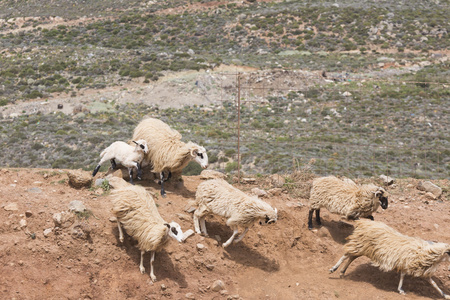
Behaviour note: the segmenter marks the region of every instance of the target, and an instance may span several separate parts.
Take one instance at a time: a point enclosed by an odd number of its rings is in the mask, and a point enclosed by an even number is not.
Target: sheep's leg
[[[101,166],[99,163],[94,170],[92,176],[94,177],[97,173],[99,170]]]
[[[112,159],[110,159],[111,167],[113,170],[116,169],[117,166],[114,158]]]
[[[164,198],[166,197],[166,193],[164,189],[164,172],[161,172],[160,174],[160,178],[161,190],[160,192],[162,197]]]
[[[200,229],[199,221],[199,217],[197,216],[197,212],[198,208],[194,213],[193,217],[194,223],[195,232],[198,234],[200,234],[203,232]]]
[[[139,267],[141,274],[145,274],[145,269],[143,265],[143,260],[145,252],[146,251],[142,251],[141,249],[141,258]]]
[[[226,247],[230,245],[231,244],[238,233],[238,228],[236,227],[234,227],[234,230],[232,235],[224,244],[223,242],[223,247]]]
[[[137,173],[137,178],[138,180],[142,180],[142,170],[141,165],[140,163],[136,163]]]
[[[134,185],[133,178],[133,168],[128,168],[130,180],[130,183]]]
[[[156,276],[154,274],[153,268],[153,264],[155,256],[155,251],[151,251],[150,268],[151,268],[150,272],[150,276],[153,282],[157,281],[156,280]]]
[[[336,266],[334,266],[328,271],[331,273],[335,272],[339,267],[348,257],[347,255],[343,255],[335,265]]]
[[[432,285],[441,295],[443,297],[446,299],[450,299],[450,296],[445,294],[437,285],[431,277],[430,276],[429,281]]]
[[[404,278],[405,274],[404,272],[401,272],[400,279],[398,287],[398,290],[400,294],[405,295],[405,293],[403,289],[402,288]]]
[[[340,273],[340,277],[342,278],[345,274],[346,271],[348,267],[357,257],[358,256],[350,256],[348,260],[345,264]]]
[[[309,211],[308,222],[308,227],[310,230],[313,229],[312,219],[314,211],[314,209],[310,209]]]
[[[246,233],[248,232],[249,228],[250,227],[246,227],[243,233],[236,239],[235,238],[233,242],[236,243],[237,243],[242,240]]]
[[[205,217],[203,216],[200,220],[200,224],[203,232],[205,236],[208,236],[207,229],[206,231],[206,226]]]
[[[123,238],[123,233],[120,222],[118,219],[117,221],[119,233],[119,239],[121,243],[123,243],[124,237]]]
[[[320,208],[316,210],[316,222],[319,226],[323,225],[321,224],[320,213]]]

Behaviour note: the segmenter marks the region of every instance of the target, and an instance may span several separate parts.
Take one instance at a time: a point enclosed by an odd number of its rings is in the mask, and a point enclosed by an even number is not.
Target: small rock
[[[225,287],[224,283],[220,280],[216,280],[212,285],[211,288],[212,290],[217,292],[222,290],[226,288]]]
[[[203,244],[199,243],[196,245],[197,250],[201,251],[205,249],[205,246]]]
[[[37,187],[35,187],[28,189],[27,192],[34,193],[42,193],[42,190],[41,189]]]
[[[102,186],[104,181],[106,180],[103,178],[98,178],[100,179],[96,179],[95,183],[94,183],[96,187]]]
[[[18,211],[18,204],[14,202],[15,203],[11,203],[4,206],[4,209],[7,211]]]
[[[192,293],[188,293],[184,296],[188,299],[195,299],[195,295]]]
[[[342,94],[342,95],[346,97],[352,96],[353,95],[349,92],[347,91]]]
[[[442,193],[442,189],[436,185],[429,181],[420,181],[417,187],[418,190],[423,191],[430,192],[435,195],[437,199],[438,198],[440,197]]]
[[[116,261],[120,260],[120,256],[119,255],[115,255],[113,258],[114,261]]]
[[[436,200],[437,198],[433,193],[429,192],[428,191],[425,195],[425,197],[426,197],[432,200]]]
[[[86,207],[84,205],[82,201],[76,200],[74,200],[70,202],[68,207],[70,212],[71,211],[72,211],[80,213],[86,211]]]
[[[278,174],[274,174],[269,177],[272,185],[278,188],[281,188],[285,183],[285,179],[281,176]]]
[[[219,235],[215,235],[214,237],[216,241],[221,242],[221,237]]]
[[[111,222],[117,222],[117,218],[115,217],[110,217],[109,220]]]
[[[32,216],[34,214],[32,212],[28,210],[28,211],[25,212],[25,216],[28,218]]]
[[[228,291],[226,290],[221,290],[220,293],[222,296],[228,295]]]
[[[185,214],[179,213],[176,214],[176,215],[180,220],[191,221],[192,221],[192,217],[189,216]]]
[[[268,195],[267,192],[258,188],[253,188],[251,191],[253,194],[259,197],[266,197]]]
[[[280,188],[275,188],[268,190],[268,193],[273,196],[280,196],[282,192],[282,189]]]
[[[386,186],[392,185],[394,183],[394,179],[388,176],[384,175],[380,175],[380,178]]]
[[[256,179],[254,178],[242,178],[241,181],[243,184],[254,184],[256,181]]]
[[[213,264],[208,264],[204,266],[209,270],[212,271],[215,267]]]
[[[27,226],[27,221],[25,219],[21,219],[19,222],[20,228],[23,228]]]
[[[52,232],[52,229],[50,228],[46,229],[43,231],[44,238],[45,237],[49,237]]]
[[[92,182],[92,178],[91,173],[86,171],[80,170],[71,170],[67,173],[69,180],[69,185],[73,187],[78,189],[83,188],[88,188],[91,186]]]
[[[161,290],[165,291],[167,288],[165,285],[166,284],[161,284]]]
[[[56,226],[59,227],[65,228],[69,227],[73,224],[74,220],[74,215],[71,213],[66,212],[62,212],[60,213],[56,213],[53,215],[53,219]]]
[[[205,180],[212,179],[216,179],[221,178],[219,179],[224,179],[226,178],[226,174],[217,171],[211,170],[203,170],[200,175],[200,179]]]

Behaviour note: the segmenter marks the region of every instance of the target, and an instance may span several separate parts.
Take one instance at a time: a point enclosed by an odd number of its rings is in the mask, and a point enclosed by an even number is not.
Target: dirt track
[[[220,238],[223,242],[232,233],[221,218],[213,217],[206,220],[210,237],[192,236],[183,245],[172,241],[164,251],[156,255],[155,271],[158,281],[152,285],[148,275],[150,255],[146,255],[146,275],[139,274],[140,254],[128,236],[122,246],[119,241],[116,223],[110,221],[111,216],[109,198],[100,190],[74,189],[68,186],[66,171],[55,170],[20,169],[0,169],[1,206],[0,211],[0,299],[185,299],[189,297],[197,299],[336,299],[421,299],[440,298],[433,287],[426,280],[407,277],[403,286],[408,296],[401,296],[396,292],[399,275],[393,272],[384,273],[371,266],[366,258],[359,258],[350,266],[344,279],[339,279],[339,274],[328,274],[328,270],[341,256],[344,239],[352,230],[352,223],[342,220],[337,216],[323,212],[323,228],[309,232],[306,225],[307,199],[294,199],[285,193],[265,199],[279,210],[279,221],[273,226],[254,226],[241,242],[224,250],[214,238]],[[405,179],[397,183],[396,187],[388,189],[391,195],[388,210],[374,213],[375,219],[386,223],[404,233],[435,241],[450,242],[450,203],[447,199],[431,200],[415,188],[417,180]],[[193,229],[192,216],[184,210],[201,180],[198,176],[184,177],[184,186],[167,184],[168,197],[155,199],[161,213],[166,220],[179,222],[184,230]],[[74,223],[66,228],[54,229],[53,214],[66,211],[71,200],[81,200],[93,214],[87,220],[74,216]],[[450,294],[450,265],[440,265],[435,280],[445,293]],[[226,291],[212,292],[211,286],[215,280],[222,280]],[[153,192],[159,191],[156,183],[138,182]],[[434,182],[448,190],[449,180]],[[53,232],[44,238],[43,230],[53,227]],[[249,191],[256,185],[241,185],[243,191]],[[9,210],[14,202],[19,210]],[[270,187],[261,183],[258,187],[268,189]],[[26,226],[21,227],[20,220],[26,220]],[[198,244],[205,247],[200,250]]]

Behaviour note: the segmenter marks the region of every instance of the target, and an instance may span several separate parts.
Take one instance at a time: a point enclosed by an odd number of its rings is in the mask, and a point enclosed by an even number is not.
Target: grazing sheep
[[[174,222],[168,223],[162,219],[150,194],[146,191],[144,187],[127,184],[123,179],[117,177],[113,177],[108,180],[114,188],[111,194],[114,214],[117,218],[119,233],[119,241],[123,242],[123,235],[121,223],[126,232],[138,242],[138,247],[141,251],[141,257],[139,269],[142,274],[146,273],[143,264],[143,257],[146,251],[151,251],[150,268],[150,276],[153,281],[157,281],[153,271],[153,264],[155,253],[161,250],[168,241],[169,236],[182,243],[189,235],[182,232],[180,225]]]
[[[338,269],[342,262],[348,260],[339,274],[343,277],[350,263],[360,256],[365,256],[371,259],[373,264],[385,272],[393,270],[401,272],[398,290],[401,294],[405,294],[402,288],[403,280],[405,275],[410,275],[416,277],[425,277],[442,296],[446,299],[450,299],[450,295],[445,295],[432,279],[431,277],[441,262],[450,261],[450,245],[442,243],[435,243],[426,241],[419,238],[406,236],[389,227],[383,223],[379,222],[364,220],[357,220],[354,232],[347,239],[348,241],[344,247],[345,254],[330,271],[332,273]]]
[[[133,133],[133,140],[138,139],[145,139],[149,144],[149,151],[144,157],[142,164],[143,167],[150,165],[152,168],[152,172],[160,173],[161,195],[165,198],[164,182],[171,178],[173,172],[175,178],[180,178],[182,170],[186,167],[189,162],[193,160],[200,164],[203,169],[208,168],[208,157],[205,148],[198,145],[192,142],[184,143],[181,139],[181,134],[177,131],[172,129],[165,123],[160,120],[152,118],[146,118],[138,124]],[[164,179],[164,172],[168,172],[168,177]]]
[[[361,217],[365,217],[373,220],[372,213],[377,210],[380,205],[385,210],[388,206],[388,197],[385,195],[386,191],[381,187],[371,184],[358,185],[349,179],[341,180],[333,176],[317,178],[313,181],[310,196],[310,207],[308,219],[308,228],[313,229],[312,220],[313,211],[316,211],[316,223],[321,226],[320,213],[320,208],[325,207],[328,211],[345,216],[348,219],[357,219]]]
[[[198,186],[196,194],[196,202],[198,206],[194,213],[194,224],[196,233],[207,235],[205,217],[209,214],[214,214],[228,218],[226,223],[233,229],[233,235],[223,244],[223,248],[229,246],[234,239],[235,244],[240,241],[248,231],[249,227],[259,220],[261,225],[266,224],[271,224],[277,221],[277,209],[272,208],[269,204],[255,197],[249,196],[243,192],[235,188],[222,179],[214,179],[203,182]],[[235,238],[238,232],[239,225],[245,228],[244,232],[236,239]]]
[[[119,163],[124,166],[128,168],[130,180],[133,185],[133,168],[135,167],[137,170],[137,178],[141,181],[142,172],[141,167],[141,163],[144,157],[144,155],[148,153],[148,146],[146,141],[142,139],[138,140],[133,140],[134,146],[132,146],[124,142],[118,141],[114,142],[108,147],[100,153],[101,160],[100,161],[94,170],[92,176],[95,176],[103,163],[108,160],[110,160],[112,169],[116,169],[116,163]]]

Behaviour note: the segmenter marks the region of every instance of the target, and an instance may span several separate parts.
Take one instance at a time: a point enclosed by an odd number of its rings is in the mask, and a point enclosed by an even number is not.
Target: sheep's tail
[[[103,157],[107,152],[109,148],[108,146],[107,148],[106,148],[100,153],[100,157],[103,158]]]

